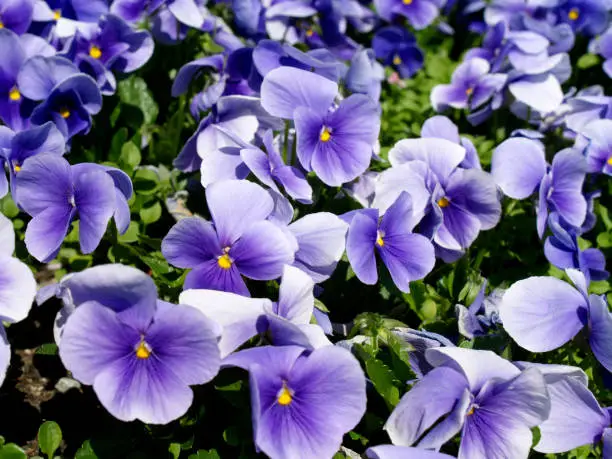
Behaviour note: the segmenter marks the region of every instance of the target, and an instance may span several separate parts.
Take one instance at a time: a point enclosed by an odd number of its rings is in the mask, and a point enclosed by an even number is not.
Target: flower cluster
[[[0,216],[0,315],[10,332],[0,326],[0,384],[10,375],[12,324],[27,319],[33,301],[61,305],[51,326],[63,372],[120,422],[170,425],[178,430],[198,424],[208,402],[249,413],[251,428],[238,421],[219,432],[235,457],[257,451],[274,459],[351,457],[396,458],[526,459],[534,451],[548,455],[582,447],[612,458],[611,400],[612,328],[606,255],[612,244],[612,223],[606,207],[612,170],[612,101],[600,86],[568,87],[592,79],[576,69],[594,68],[597,78],[612,78],[612,27],[608,19],[609,5],[601,0],[494,1],[396,0],[223,0],[207,6],[200,0],[0,0],[0,209],[15,219]],[[236,399],[223,406],[224,392],[239,392],[243,384],[249,387],[250,409]],[[175,458],[200,443],[201,428],[189,442],[170,449]],[[439,61],[459,58],[453,71],[439,73]],[[572,68],[582,42],[588,53]]]

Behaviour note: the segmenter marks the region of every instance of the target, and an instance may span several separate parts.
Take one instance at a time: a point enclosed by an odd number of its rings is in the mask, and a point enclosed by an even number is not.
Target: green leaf
[[[136,171],[133,181],[134,189],[137,194],[144,195],[149,195],[153,194],[157,191],[159,184],[160,180],[158,174],[154,171],[150,169],[141,168]]]
[[[121,153],[119,159],[119,164],[121,168],[131,173],[140,163],[142,159],[140,151],[138,147],[132,142],[128,142],[123,145],[121,149]]]
[[[52,421],[47,421],[40,426],[38,433],[38,439],[40,450],[50,458],[48,459],[52,459],[55,452],[60,446],[62,439],[62,433],[58,424]]]
[[[57,355],[58,353],[58,348],[57,344],[53,343],[47,343],[41,345],[36,349],[35,353],[41,355]]]
[[[365,362],[366,371],[376,390],[382,396],[391,411],[399,402],[399,390],[394,384],[394,376],[391,370],[383,363],[375,358],[372,358]]]
[[[583,69],[587,69],[592,67],[598,65],[600,61],[599,56],[592,54],[583,54],[578,60],[577,64],[578,68]]]
[[[3,446],[0,450],[0,459],[27,459],[27,455],[25,453],[20,447],[13,443],[10,443]]]
[[[181,451],[181,445],[178,443],[171,443],[168,450],[174,459],[179,459]]]
[[[152,206],[148,207],[142,208],[139,213],[142,220],[144,224],[149,224],[153,223],[157,221],[161,218],[162,212],[162,208],[160,203],[157,200]]]
[[[139,226],[137,222],[131,222],[125,234],[117,236],[120,243],[130,243],[138,241],[139,233]]]
[[[98,457],[92,448],[89,440],[86,440],[76,453],[75,455],[75,459],[98,459]]]
[[[131,77],[118,83],[118,93],[121,103],[138,107],[142,112],[144,116],[144,120],[146,124],[153,124],[157,118],[159,111],[158,106],[151,94],[145,81],[139,77]]]
[[[221,459],[219,455],[216,450],[212,449],[207,451],[205,450],[200,450],[195,454],[190,455],[188,459]]]

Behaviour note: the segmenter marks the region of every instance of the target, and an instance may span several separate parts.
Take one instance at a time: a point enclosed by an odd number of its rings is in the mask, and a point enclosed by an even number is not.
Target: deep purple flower
[[[549,416],[550,404],[544,378],[536,368],[530,368],[522,372],[511,363],[491,352],[453,347],[426,350],[426,357],[435,367],[414,385],[402,398],[384,425],[394,445],[437,449],[461,432],[461,442],[458,459],[467,459],[484,457],[500,459],[505,458],[527,458],[532,442],[531,428],[537,426]]]
[[[158,300],[155,285],[147,275],[133,268],[121,265],[103,265],[75,274],[70,281],[73,290],[88,298],[71,313],[63,329],[59,346],[59,353],[63,363],[76,379],[85,384],[92,385],[102,405],[114,416],[123,421],[139,420],[152,424],[165,424],[183,415],[191,405],[193,394],[189,386],[209,382],[217,373],[221,364],[218,345],[219,327],[196,309],[185,305],[174,305]]]
[[[40,126],[36,126],[26,130],[15,133],[5,127],[0,127],[0,163],[8,165],[12,196],[16,199],[15,186],[15,176],[20,171],[23,164],[26,159],[36,155],[46,153],[46,154],[63,155],[66,151],[65,140],[63,136],[51,121]],[[6,176],[0,172],[0,195],[4,196],[8,190]]]
[[[299,169],[285,164],[274,142],[272,130],[268,130],[263,134],[262,141],[266,151],[265,153],[261,149],[251,146],[246,147],[240,151],[240,156],[246,165],[255,176],[264,184],[273,190],[278,191],[277,183],[281,185],[289,196],[301,202],[308,203],[312,203],[312,189],[304,175]]]
[[[14,32],[19,35],[25,33],[28,29],[32,21],[35,0],[0,0],[0,28],[5,28]]]
[[[62,156],[49,154],[40,154],[26,160],[17,176],[16,189],[18,204],[34,218],[27,225],[25,241],[26,246],[31,255],[42,262],[47,262],[56,256],[64,239],[68,233],[72,220],[79,219],[79,236],[81,251],[86,254],[94,251],[105,233],[109,221],[116,209],[116,195],[113,180],[109,174],[102,170],[81,169],[76,166],[71,166]]]
[[[423,278],[433,269],[435,262],[435,253],[431,242],[425,237],[419,234],[412,234],[412,230],[418,221],[413,214],[411,197],[408,193],[402,192],[395,202],[387,210],[380,219],[378,209],[367,209],[355,212],[350,223],[347,238],[347,255],[352,268],[357,276],[362,282],[372,285],[376,283],[378,279],[376,260],[376,252],[378,254],[389,271],[396,286],[403,292],[409,292],[409,282]]]
[[[325,346],[309,353],[299,346],[288,346],[276,347],[267,346],[242,351],[230,356],[224,360],[223,366],[236,366],[247,369],[250,375],[251,400],[255,445],[273,459],[296,457],[330,457],[339,449],[343,435],[354,427],[364,414],[366,406],[365,377],[357,360],[347,350],[333,346]]]
[[[387,26],[378,30],[374,36],[372,42],[372,47],[377,58],[382,60],[384,65],[396,68],[402,78],[409,78],[422,68],[424,61],[424,56],[417,44],[414,36],[404,28],[396,26]]]
[[[5,322],[13,323],[18,322],[26,318],[29,312],[36,294],[36,282],[33,274],[29,267],[13,256],[15,245],[15,235],[12,222],[0,214],[0,262],[2,266],[0,273],[0,319]],[[7,369],[10,363],[11,353],[4,326],[0,326],[0,386],[3,383]]]
[[[559,22],[563,22],[567,23],[577,32],[581,32],[587,35],[596,35],[604,31],[608,23],[608,14],[609,6],[604,2],[600,0],[565,0],[556,10]]]
[[[284,264],[291,264],[294,259],[295,248],[291,240],[278,226],[267,220],[274,208],[273,200],[265,190],[256,184],[247,181],[227,180],[212,184],[206,190],[207,204],[212,217],[211,223],[198,217],[183,219],[175,225],[164,239],[162,245],[162,253],[171,264],[183,268],[193,268],[185,280],[184,289],[208,289],[232,292],[249,296],[249,292],[242,276],[258,280],[270,280],[280,277]]]
[[[87,36],[77,33],[65,53],[81,70],[94,78],[98,83],[103,94],[108,95],[114,93],[116,86],[113,72],[122,73],[130,73],[141,67],[149,60],[153,53],[153,39],[147,31],[135,31],[119,17],[112,15],[107,15],[101,19],[95,31]]]
[[[55,57],[34,57],[25,62],[19,73],[17,81],[19,89],[24,96],[34,101],[42,101],[32,112],[31,121],[35,124],[43,124],[48,121],[53,121],[64,136],[68,139],[81,132],[86,132],[91,128],[92,116],[100,111],[102,103],[101,94],[96,82],[89,76],[79,72],[78,68],[71,62],[64,58]]]
[[[605,268],[606,263],[604,254],[598,248],[588,248],[584,250],[581,249],[578,242],[578,237],[581,233],[579,229],[567,224],[558,214],[554,213],[549,216],[548,225],[552,233],[546,240],[544,246],[544,253],[549,262],[558,268],[563,269],[571,268],[580,270],[585,276],[588,281],[592,280],[596,281],[608,279],[609,275]]]
[[[497,93],[502,89],[506,82],[506,75],[499,73],[490,73],[490,64],[482,58],[472,58],[460,64],[454,72],[449,85],[439,85],[434,88],[431,93],[431,102],[435,110],[439,111],[449,106],[454,108],[474,110],[480,107],[488,101]]]
[[[391,22],[399,16],[405,17],[414,28],[418,30],[423,29],[432,23],[439,15],[439,10],[443,5],[444,2],[437,0],[375,0],[374,4],[380,17],[385,20]]]
[[[513,339],[522,347],[532,352],[545,352],[561,347],[570,340],[582,329],[586,326],[590,346],[596,358],[608,371],[612,370],[612,315],[609,311],[605,296],[588,295],[586,278],[580,271],[569,269],[565,271],[574,284],[575,288],[559,279],[551,277],[531,277],[517,282],[510,287],[503,296],[499,311],[504,328]]]
[[[314,282],[307,274],[295,267],[285,266],[280,284],[278,303],[265,299],[253,299],[227,292],[197,289],[185,290],[180,296],[179,303],[193,306],[223,327],[219,345],[222,359],[255,336],[267,333],[267,337],[274,345],[298,345],[312,350],[332,343],[326,338],[323,330],[319,325],[311,323],[314,311]]]

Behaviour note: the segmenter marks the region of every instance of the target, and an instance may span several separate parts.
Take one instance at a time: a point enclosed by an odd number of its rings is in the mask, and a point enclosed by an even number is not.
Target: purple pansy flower
[[[576,288],[554,277],[532,277],[516,282],[505,293],[499,308],[499,313],[505,330],[520,346],[532,352],[546,352],[560,347],[569,341],[582,329],[586,326],[589,343],[596,358],[608,371],[612,371],[612,315],[609,311],[605,296],[588,295],[586,278],[581,272],[573,269],[565,270]]]
[[[116,194],[113,179],[104,170],[85,168],[81,165],[71,166],[61,155],[41,154],[27,159],[16,177],[16,190],[18,204],[33,218],[27,226],[25,240],[26,246],[31,255],[42,262],[48,262],[56,256],[64,239],[68,233],[72,221],[79,218],[79,236],[81,251],[86,254],[94,251],[105,233],[108,222],[115,212],[116,206]]]
[[[404,28],[396,26],[387,26],[378,30],[374,36],[372,42],[372,47],[377,58],[382,60],[384,65],[396,68],[402,78],[409,78],[422,68],[424,61],[424,57],[423,53],[418,46],[415,37]]]
[[[25,62],[30,58],[36,55],[53,56],[56,50],[40,37],[28,34],[18,36],[13,32],[7,29],[0,29],[0,47],[4,53],[0,65],[0,119],[13,130],[20,130],[26,128],[29,124],[28,119],[35,104],[23,95],[18,84],[18,76]]]
[[[54,23],[54,34],[60,39],[71,37],[78,31],[87,34],[94,30],[99,19],[109,11],[109,6],[107,0],[35,0],[34,17],[34,21],[41,22],[50,22]]]
[[[149,60],[153,53],[153,40],[147,31],[135,31],[126,23],[115,15],[107,15],[101,19],[96,30],[87,37],[77,33],[65,54],[78,66],[80,70],[92,76],[98,83],[103,94],[108,95],[113,94],[116,88],[115,78],[112,72],[125,73],[130,73],[141,67]]]
[[[458,166],[465,160],[466,150],[457,144],[445,139],[438,138],[402,139],[389,152],[389,160],[393,167],[382,173],[378,181],[374,207],[382,207],[386,209],[401,191],[406,191],[411,195],[415,214],[420,218],[424,216],[419,225],[419,232],[431,238],[435,245],[438,256],[448,261],[458,258],[473,242],[480,231],[493,228],[499,220],[501,213],[501,206],[495,184],[491,176],[482,170],[474,169],[464,169]]]
[[[582,137],[576,140],[576,147],[580,148],[584,142],[584,149],[583,149],[587,164],[587,172],[592,173],[603,173],[607,175],[612,175],[612,120],[606,119],[591,121],[583,128],[579,132]]]
[[[223,366],[236,366],[247,369],[250,375],[251,400],[255,445],[272,459],[295,457],[330,457],[339,449],[343,435],[354,427],[364,414],[366,406],[365,377],[358,362],[349,351],[335,346],[326,346],[310,352],[299,346],[284,346],[278,347],[267,346],[237,352],[223,361]]]
[[[275,144],[272,131],[268,130],[262,135],[262,141],[266,151],[265,153],[261,149],[250,145],[246,148],[240,149],[240,156],[246,165],[258,180],[273,190],[278,191],[277,183],[283,186],[286,193],[294,199],[304,203],[312,203],[312,189],[302,172],[298,169],[292,166],[286,165]]]
[[[15,235],[12,222],[0,213],[0,262],[2,266],[0,273],[0,319],[5,322],[13,323],[18,322],[26,318],[30,310],[36,294],[36,282],[33,274],[29,267],[13,256],[15,245]],[[4,381],[6,371],[10,363],[11,353],[4,326],[0,326],[0,386]]]
[[[449,85],[439,85],[434,88],[431,93],[431,102],[435,110],[439,111],[447,107],[473,110],[480,107],[492,98],[495,94],[500,92],[506,82],[506,75],[499,73],[490,73],[491,68],[489,63],[485,60],[481,58],[472,58],[460,64],[454,72]]]
[[[219,344],[222,358],[227,356],[254,336],[266,333],[270,341],[276,345],[297,345],[310,349],[331,345],[320,326],[311,322],[314,310],[314,283],[308,275],[295,267],[285,266],[280,284],[278,303],[265,299],[253,299],[227,292],[193,289],[184,291],[179,298],[180,303],[193,306],[222,326],[223,330]]]
[[[5,28],[14,32],[19,35],[20,35],[26,32],[31,24],[34,10],[34,0],[0,0],[0,28]]]
[[[64,136],[68,139],[81,132],[86,132],[91,128],[92,116],[100,111],[102,103],[101,94],[96,82],[88,75],[79,72],[78,68],[70,61],[61,57],[41,57],[37,56],[26,61],[19,73],[17,81],[19,89],[24,96],[34,101],[42,101],[32,112],[31,121],[35,124],[43,124],[48,121],[53,121]]]
[[[608,17],[609,5],[600,0],[566,0],[560,4],[556,11],[559,22],[564,22],[568,24],[577,32],[581,32],[588,35],[596,35],[604,31],[608,23]]]
[[[414,28],[418,30],[423,29],[432,23],[439,15],[439,10],[445,3],[439,0],[375,0],[374,4],[380,17],[385,20],[391,22],[399,16],[405,17]]]
[[[593,53],[599,54],[604,58],[603,69],[606,74],[612,79],[612,30],[610,27],[606,32],[592,41],[588,49]]]
[[[183,415],[192,403],[193,393],[189,386],[208,382],[218,373],[221,359],[218,346],[219,326],[194,308],[183,305],[174,305],[158,300],[155,285],[147,275],[133,268],[121,265],[105,265],[89,269],[72,277],[72,289],[88,299],[77,306],[65,323],[59,345],[59,353],[63,363],[76,379],[85,384],[92,386],[103,406],[114,416],[123,421],[139,420],[152,424],[165,424]],[[108,283],[111,278],[117,283]]]
[[[352,268],[357,276],[362,282],[372,285],[376,283],[378,279],[376,259],[377,252],[383,262],[388,269],[395,284],[402,292],[409,292],[409,282],[423,278],[433,269],[435,262],[435,252],[432,244],[426,237],[411,232],[418,222],[415,218],[412,209],[412,201],[408,193],[402,192],[395,202],[387,210],[380,219],[378,209],[367,209],[355,212],[351,219],[347,237],[347,255]]]
[[[369,96],[373,101],[378,101],[381,93],[381,83],[385,78],[384,68],[375,58],[373,50],[369,49],[362,49],[354,54],[351,60],[349,68],[344,78],[344,82],[347,89],[352,93],[364,94]]]
[[[471,305],[467,308],[461,304],[456,304],[455,309],[457,318],[459,333],[468,339],[472,339],[476,336],[486,335],[488,330],[501,323],[498,310],[499,304],[504,291],[498,289],[493,291],[491,295],[486,296],[486,290],[487,282],[486,279]]]
[[[551,231],[552,235],[547,238],[544,245],[544,253],[549,262],[558,268],[563,269],[571,268],[580,270],[585,276],[588,282],[592,280],[596,281],[608,279],[609,274],[605,269],[606,262],[604,254],[598,248],[589,248],[582,250],[579,245],[578,240],[581,230],[568,224],[557,214],[554,213],[549,216],[548,224]]]
[[[15,133],[5,127],[0,126],[0,164],[8,166],[12,195],[16,200],[15,183],[15,176],[20,170],[25,160],[30,157],[40,154],[46,154],[63,155],[66,151],[65,139],[52,122],[48,122],[40,126],[36,126],[26,130]],[[0,195],[4,196],[8,190],[6,176],[0,172]]]
[[[301,164],[308,171],[313,170],[324,183],[331,186],[337,186],[352,180],[364,172],[370,163],[374,144],[377,140],[380,127],[379,107],[367,95],[355,94],[342,101],[335,110],[330,110],[338,92],[337,84],[321,76],[296,68],[282,67],[267,73],[261,88],[262,105],[271,115],[294,120],[297,138],[297,154]]]
[[[320,283],[328,279],[333,273],[345,250],[345,242],[348,226],[344,221],[334,214],[329,212],[317,212],[305,216],[288,225],[288,230],[297,241],[298,249],[295,254],[295,261],[293,265],[310,275],[314,282]]]
[[[447,116],[436,115],[426,120],[421,129],[421,137],[426,138],[430,137],[435,138],[440,138],[448,140],[464,147],[466,152],[464,159],[459,166],[466,169],[482,169],[477,151],[471,140],[466,137],[460,137],[458,128]]]
[[[549,417],[539,426],[540,434],[540,441],[534,446],[534,450],[543,453],[558,453],[565,452],[584,445],[592,445],[603,441],[603,453],[602,457],[607,459],[612,453],[612,421],[609,409],[601,408],[595,397],[588,388],[588,379],[582,370],[574,369],[574,373],[570,372],[573,367],[569,367],[564,372],[554,371],[548,374],[544,373],[551,402],[551,409]],[[546,365],[538,364],[537,368],[546,369]]]
[[[500,188],[506,195],[515,199],[523,199],[531,195],[535,189],[539,189],[538,213],[537,226],[539,237],[543,236],[550,211],[557,212],[566,222],[575,227],[580,227],[586,218],[587,208],[587,202],[582,193],[582,188],[586,173],[586,161],[580,153],[571,149],[566,149],[559,152],[554,156],[552,164],[549,170],[545,158],[544,147],[540,142],[525,138],[512,138],[505,141],[496,148],[493,155],[491,168],[493,177]]]
[[[548,417],[550,406],[545,380],[537,368],[529,368],[522,372],[512,364],[490,351],[473,350],[454,347],[426,350],[426,356],[434,368],[415,384],[402,398],[384,426],[394,445],[437,449],[461,431],[461,443],[458,459],[487,458],[527,458],[532,442],[531,428],[540,424]]]
[[[369,459],[453,459],[453,456],[429,450],[411,447],[390,445],[378,445],[380,446],[370,447],[366,452],[366,454]]]
[[[268,220],[274,209],[274,203],[270,195],[261,187],[248,181],[228,180],[214,183],[206,189],[207,204],[212,217],[210,222],[198,217],[186,218],[178,222],[170,231],[162,243],[162,253],[171,264],[183,268],[193,268],[185,280],[184,289],[207,289],[227,291],[249,296],[249,292],[242,276],[257,280],[270,280],[280,277],[284,265],[293,263],[295,250],[294,243],[280,227]]]

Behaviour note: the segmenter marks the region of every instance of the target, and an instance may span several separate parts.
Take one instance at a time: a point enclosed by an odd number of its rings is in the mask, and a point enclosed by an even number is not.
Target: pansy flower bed
[[[276,459],[499,459],[612,457],[612,294],[606,260],[612,253],[612,95],[612,3],[599,0],[0,0],[0,347],[0,458],[161,459],[271,458]]]

